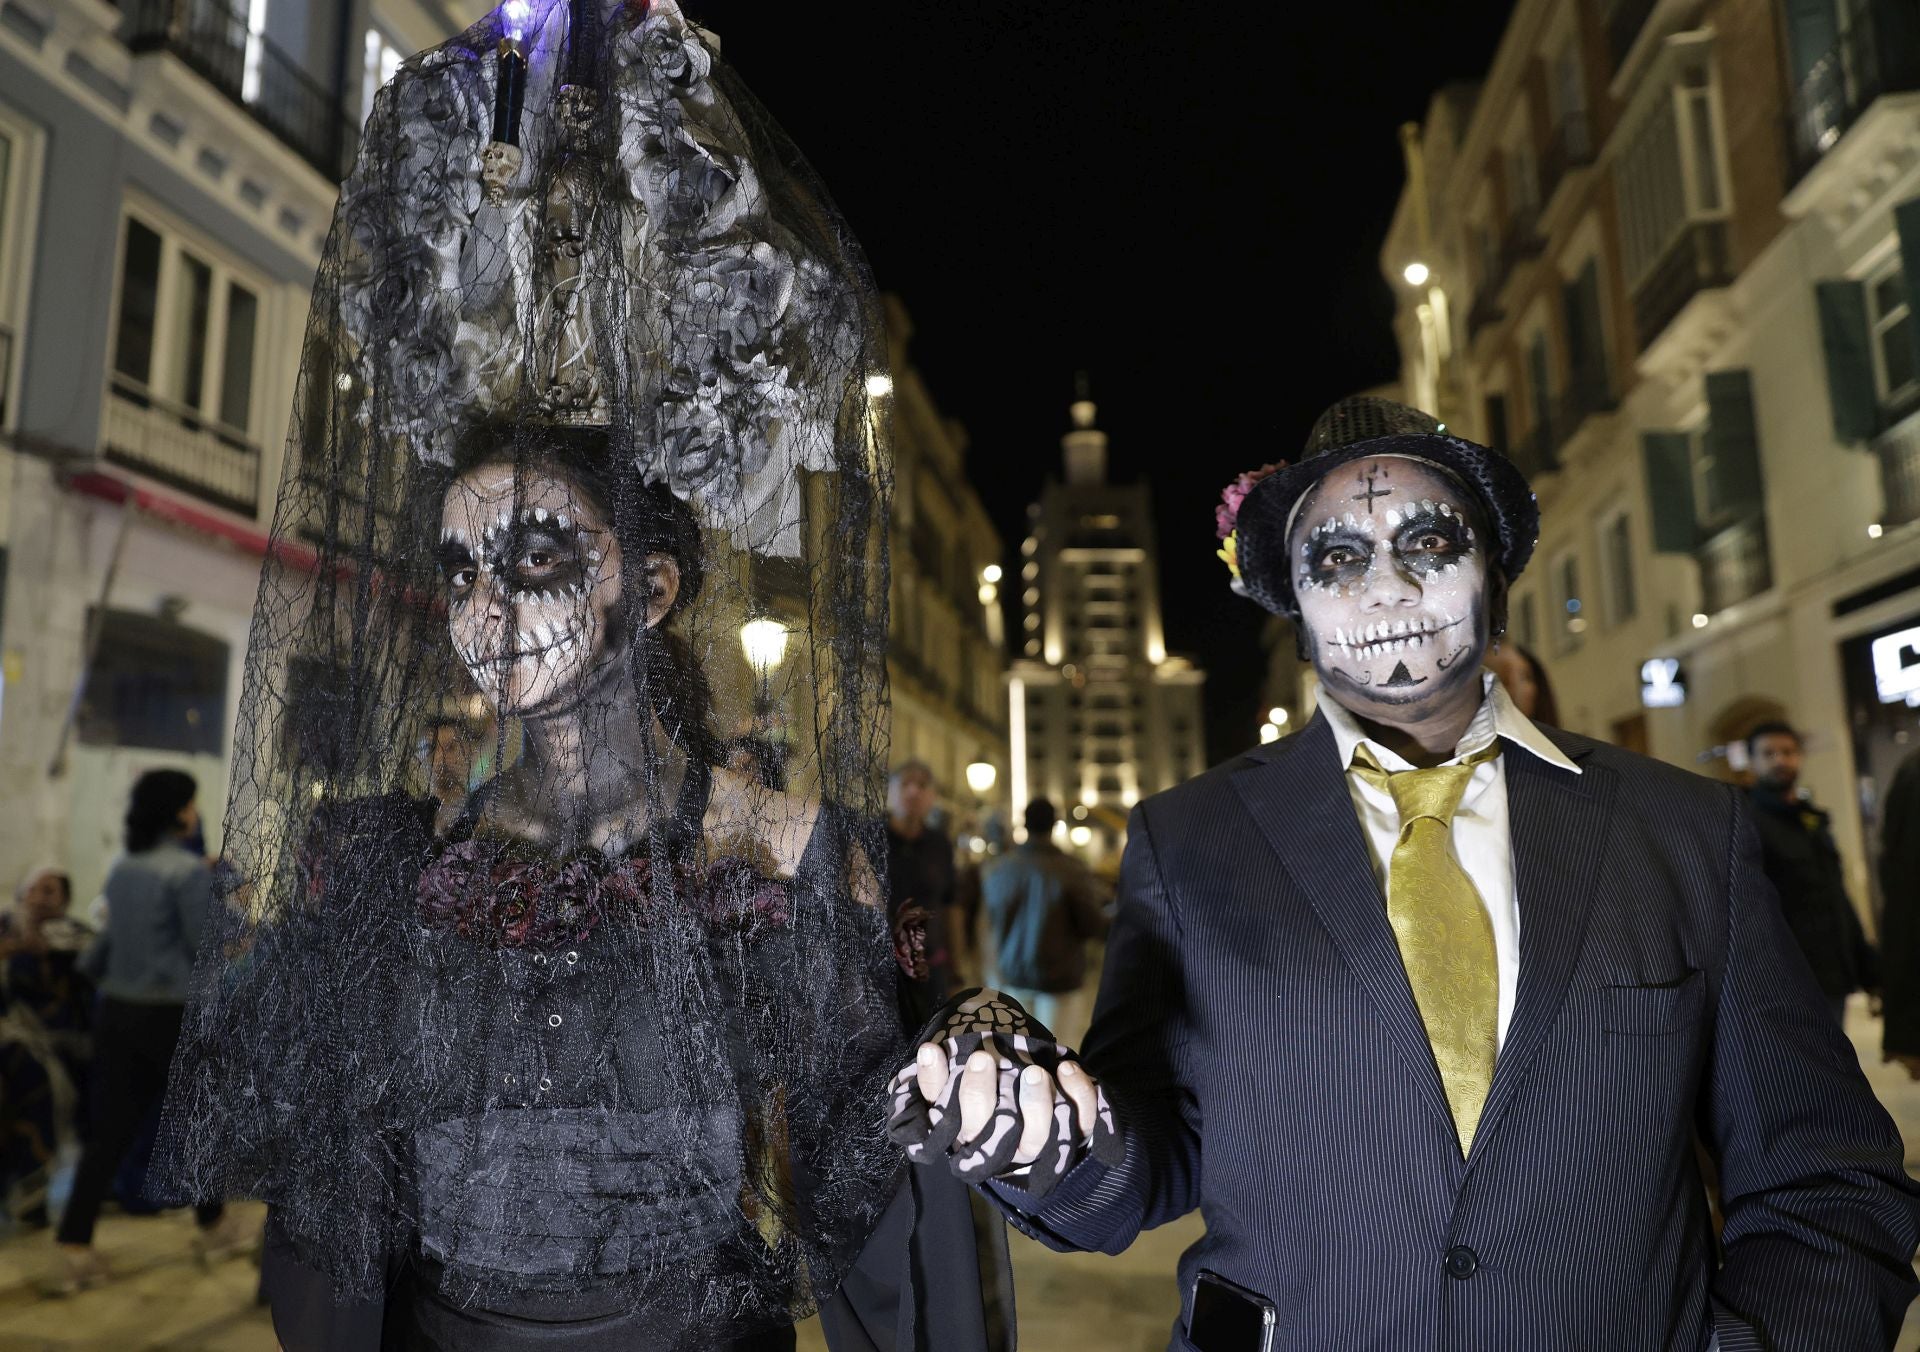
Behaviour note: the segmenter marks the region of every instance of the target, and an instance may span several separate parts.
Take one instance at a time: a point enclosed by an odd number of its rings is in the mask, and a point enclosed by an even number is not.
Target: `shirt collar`
[[[1550,766],[1579,775],[1583,771],[1513,704],[1512,700],[1493,672],[1482,672],[1483,701],[1457,745],[1454,756],[1444,763],[1452,764],[1483,749],[1497,739],[1524,750]],[[1334,734],[1342,770],[1351,765],[1354,749],[1364,743],[1384,770],[1395,772],[1414,768],[1408,761],[1366,736],[1351,713],[1331,698],[1323,698],[1318,705]]]

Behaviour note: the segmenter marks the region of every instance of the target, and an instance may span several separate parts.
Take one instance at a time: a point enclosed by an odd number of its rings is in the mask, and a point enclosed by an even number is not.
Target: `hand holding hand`
[[[1072,1050],[1058,1046],[1050,1033],[1011,998],[995,991],[969,991],[956,998],[930,1024],[914,1060],[894,1076],[891,1133],[916,1163],[931,1163],[944,1154],[954,1174],[969,1182],[1015,1177],[1035,1196],[1044,1196],[1087,1149],[1111,1163],[1122,1154],[1112,1112],[1099,1085],[1078,1063]]]

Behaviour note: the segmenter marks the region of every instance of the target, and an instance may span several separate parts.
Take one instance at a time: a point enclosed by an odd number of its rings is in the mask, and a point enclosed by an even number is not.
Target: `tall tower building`
[[[1013,795],[1016,813],[1033,797],[1046,796],[1063,812],[1062,832],[1096,858],[1118,846],[1127,810],[1140,799],[1177,783],[1203,769],[1202,670],[1165,649],[1152,504],[1147,484],[1111,481],[1107,439],[1082,376],[1063,445],[1062,477],[1048,479],[1039,502],[1029,507],[1030,533],[1021,546],[1022,652],[1010,675]]]

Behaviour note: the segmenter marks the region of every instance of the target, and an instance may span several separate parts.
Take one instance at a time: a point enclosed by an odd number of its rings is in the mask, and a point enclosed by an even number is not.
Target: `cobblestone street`
[[[44,1233],[0,1243],[0,1352],[274,1352],[267,1314],[254,1303],[257,1268],[243,1259],[203,1268],[191,1258],[192,1223],[183,1213],[155,1219],[108,1217],[100,1228],[100,1246],[121,1276],[108,1287],[68,1299],[44,1299],[34,1287],[51,1269],[52,1243]],[[1180,1251],[1200,1234],[1196,1218],[1148,1234],[1121,1256],[1053,1254],[1015,1234],[1012,1238],[1022,1348],[1027,1352],[1162,1352],[1178,1305],[1171,1274]],[[1920,1085],[1878,1060],[1878,1027],[1856,999],[1849,1027],[1876,1090],[1900,1123],[1908,1144],[1909,1169],[1920,1175]],[[1920,1317],[1910,1315],[1898,1352],[1920,1352]],[[802,1328],[800,1352],[824,1352],[817,1328]]]

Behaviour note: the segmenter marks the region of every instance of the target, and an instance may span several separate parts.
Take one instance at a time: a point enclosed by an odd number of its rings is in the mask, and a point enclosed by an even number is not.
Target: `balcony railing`
[[[1789,98],[1789,138],[1790,176],[1796,182],[1840,140],[1871,104],[1883,94],[1920,89],[1920,49],[1902,38],[1900,28],[1882,22],[1882,4],[1869,1],[1845,15],[1846,26],[1835,46],[1816,60]]]
[[[106,459],[183,490],[215,504],[249,516],[258,512],[261,473],[259,447],[197,412],[159,397],[137,383],[116,375],[107,403],[103,454]]]
[[[1558,188],[1572,170],[1592,163],[1595,154],[1590,117],[1585,111],[1565,114],[1556,127],[1540,161],[1541,198],[1545,202],[1551,202]]]
[[[1716,221],[1690,223],[1681,230],[1660,260],[1633,291],[1633,304],[1637,349],[1644,350],[1662,333],[1695,294],[1705,290],[1725,285],[1731,280],[1725,222]]]
[[[1873,449],[1879,464],[1883,498],[1881,522],[1887,528],[1920,519],[1920,414],[1904,419],[1874,441]]]
[[[1722,529],[1703,542],[1696,555],[1700,571],[1704,612],[1712,615],[1767,590],[1772,580],[1765,519],[1763,514],[1755,514]]]
[[[1556,450],[1565,446],[1591,416],[1612,411],[1618,405],[1605,372],[1583,372],[1575,375],[1556,400],[1551,425]]]
[[[341,180],[351,166],[358,131],[338,96],[265,39],[250,34],[245,20],[219,0],[121,0],[128,17],[125,40],[133,53],[169,51],[259,121],[264,127],[331,180]]]
[[[1618,71],[1656,6],[1657,0],[1613,0],[1608,6],[1605,21],[1608,50],[1611,69]]]

